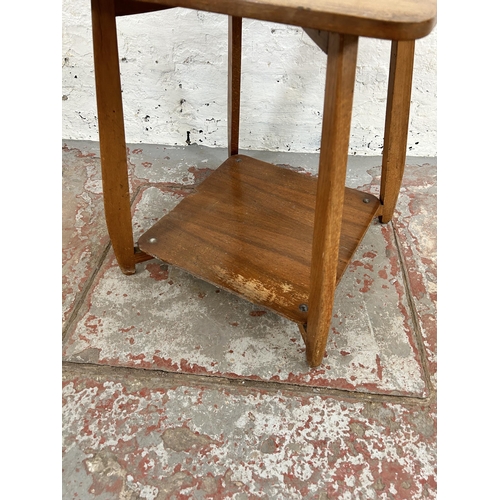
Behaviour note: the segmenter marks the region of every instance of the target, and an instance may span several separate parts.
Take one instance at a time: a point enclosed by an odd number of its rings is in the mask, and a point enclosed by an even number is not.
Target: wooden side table
[[[378,216],[383,224],[391,220],[399,193],[405,161],[415,40],[430,33],[436,21],[435,0],[202,0],[91,0],[97,103],[106,222],[117,261],[123,273],[133,274],[137,263],[155,257],[276,312],[297,323],[306,346],[307,361],[312,368],[321,365],[328,336],[336,286],[373,218]],[[115,16],[145,13],[172,7],[182,7],[226,14],[229,20],[228,159],[188,197],[144,234],[135,246],[133,239]],[[243,17],[301,26],[327,55],[326,85],[318,179],[311,178],[238,154],[242,21]],[[380,198],[345,187],[345,181],[358,42],[359,36],[392,40]]]

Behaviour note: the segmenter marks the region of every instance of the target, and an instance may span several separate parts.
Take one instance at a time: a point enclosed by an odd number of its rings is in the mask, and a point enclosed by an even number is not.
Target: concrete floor
[[[63,498],[72,499],[296,499],[413,499],[436,498],[436,159],[409,158],[394,222],[383,226],[375,220],[337,289],[331,332],[323,365],[313,370],[306,365],[303,344],[295,324],[155,259],[138,265],[135,276],[122,276],[115,262],[104,223],[98,142],[64,141],[63,154]],[[184,198],[225,159],[225,152],[194,145],[176,148],[142,144],[129,146],[130,185],[133,196],[134,231],[137,237]],[[350,157],[348,185],[377,195],[380,177],[380,158]],[[318,154],[245,152],[250,155],[313,176],[317,171]]]

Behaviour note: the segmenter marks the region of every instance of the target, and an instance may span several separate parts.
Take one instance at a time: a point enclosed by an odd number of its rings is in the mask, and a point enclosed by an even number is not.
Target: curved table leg
[[[108,231],[117,261],[124,274],[135,274],[135,261],[128,179],[128,173],[122,103],[114,0],[91,0],[96,89],[103,191],[105,214]]]
[[[392,43],[386,117],[384,147],[383,152],[381,186],[380,198],[383,205],[383,212],[380,218],[382,223],[387,223],[392,219],[401,186],[405,165],[410,107],[415,41],[393,41]]]

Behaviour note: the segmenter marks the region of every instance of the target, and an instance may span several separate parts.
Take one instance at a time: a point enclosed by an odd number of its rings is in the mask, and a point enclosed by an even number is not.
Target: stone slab
[[[427,393],[402,274],[391,225],[384,226],[374,221],[337,290],[331,333],[324,362],[319,369],[311,370],[305,362],[304,345],[295,324],[268,311],[189,275],[183,271],[154,260],[139,265],[136,275],[127,277],[121,274],[111,253],[101,268],[64,349],[65,360],[144,368],[155,368],[179,372],[267,380],[332,387],[360,391],[425,397]],[[162,184],[143,188],[137,197],[134,212],[134,230],[137,237],[189,193]]]
[[[316,395],[296,394],[286,390],[278,392],[240,386],[191,385],[147,374],[111,374],[105,369],[66,370],[63,379],[63,498],[107,500],[116,499],[237,499],[266,498],[279,500],[306,499],[436,499],[436,405],[405,405],[395,402],[367,402]]]

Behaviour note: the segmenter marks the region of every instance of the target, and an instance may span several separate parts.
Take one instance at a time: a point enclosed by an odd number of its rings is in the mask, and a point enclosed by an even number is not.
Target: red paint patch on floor
[[[360,292],[365,293],[369,291],[374,280],[370,277],[368,275],[364,275],[363,286],[364,287],[360,288]]]
[[[168,267],[165,265],[157,262],[153,262],[155,263],[150,263],[146,265],[146,269],[149,273],[152,278],[156,281],[163,281],[168,279],[169,275]]]
[[[385,269],[381,269],[383,270],[378,271],[378,276],[383,279],[388,279],[388,277],[387,273]]]
[[[208,177],[213,173],[213,170],[209,168],[198,168],[194,166],[192,166],[188,168],[188,172],[192,173],[195,179],[195,183],[198,184],[200,183]]]
[[[254,317],[259,317],[265,315],[267,311],[251,311],[249,314]]]
[[[376,357],[377,371],[377,375],[380,380],[382,380],[382,372],[383,368],[381,362],[380,356],[377,353]]]

